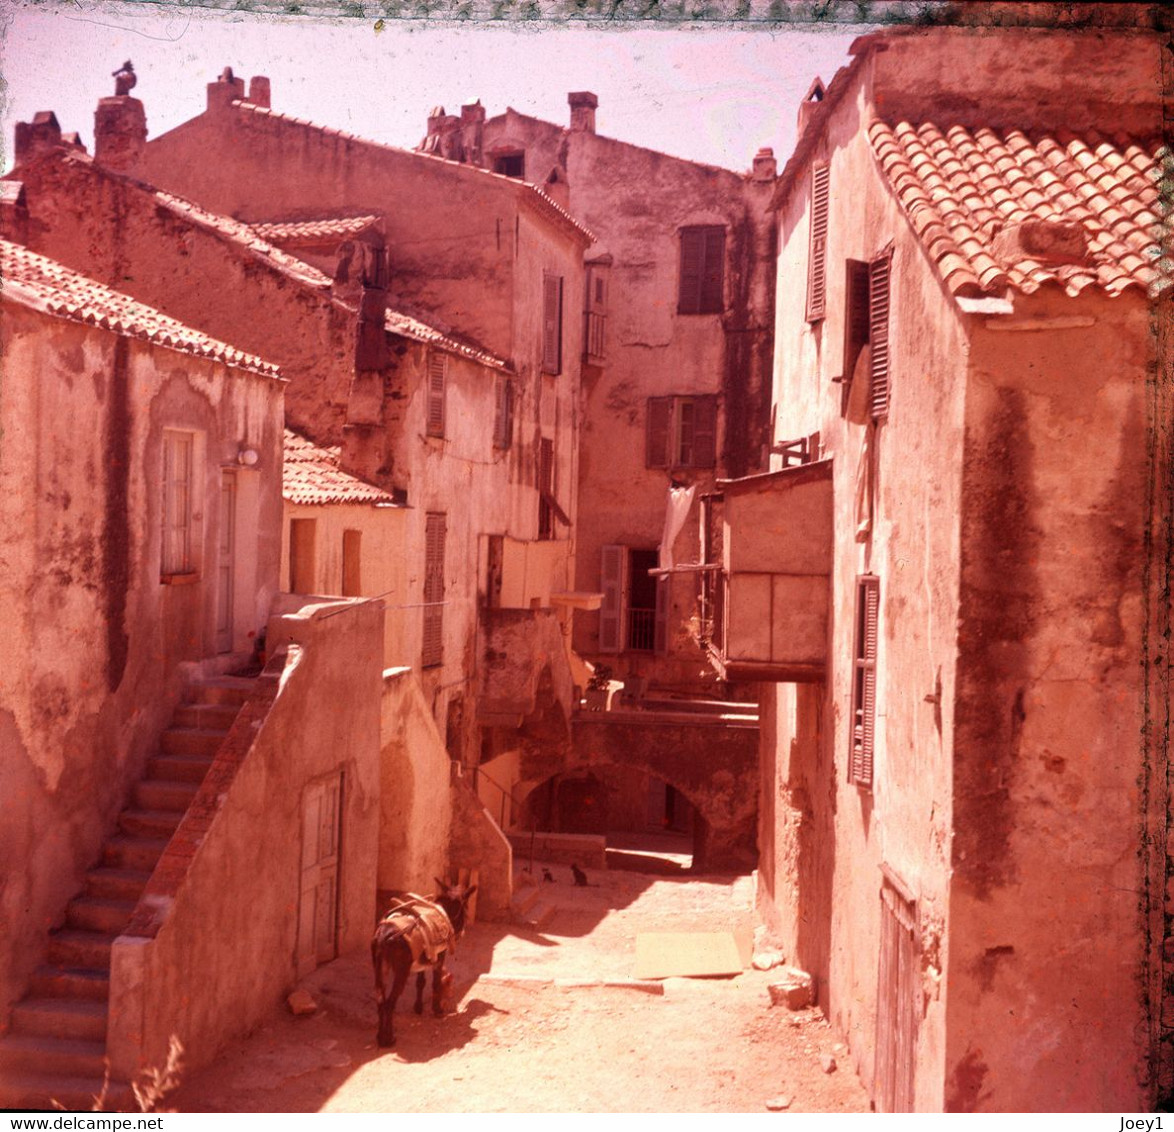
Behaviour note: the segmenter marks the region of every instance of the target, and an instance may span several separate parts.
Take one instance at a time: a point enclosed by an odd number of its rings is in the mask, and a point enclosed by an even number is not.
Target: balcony
[[[721,568],[709,584],[708,614],[711,620],[707,651],[721,677],[733,681],[809,682],[823,680],[826,666],[833,521],[831,459],[719,483],[722,492]]]

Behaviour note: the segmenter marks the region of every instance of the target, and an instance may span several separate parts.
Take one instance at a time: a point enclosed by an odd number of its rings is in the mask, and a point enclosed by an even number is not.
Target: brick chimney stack
[[[212,112],[229,108],[234,100],[245,100],[245,85],[243,80],[235,78],[231,67],[226,67],[217,80],[207,85],[207,111]]]
[[[102,166],[121,172],[129,171],[137,164],[144,148],[147,136],[145,109],[141,101],[128,95],[100,98],[95,114],[94,141],[94,160]]]
[[[751,179],[756,182],[766,182],[773,181],[777,175],[777,162],[775,158],[773,149],[769,147],[762,147],[758,151],[753,160],[752,166]]]
[[[598,105],[598,98],[593,92],[582,91],[568,93],[568,102],[571,109],[570,130],[595,133],[595,112]]]
[[[468,164],[482,165],[483,134],[486,112],[479,99],[471,104],[462,105],[460,115],[462,135],[463,160]]]
[[[270,108],[271,104],[270,78],[263,76],[255,76],[250,79],[247,102],[260,107]]]
[[[56,148],[62,144],[62,131],[53,111],[41,111],[36,114],[31,123],[19,122],[15,125],[14,138],[15,165],[19,166],[40,153]]]

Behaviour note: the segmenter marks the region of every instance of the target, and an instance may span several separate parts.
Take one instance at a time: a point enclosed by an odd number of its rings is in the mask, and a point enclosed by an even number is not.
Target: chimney
[[[250,80],[247,100],[252,104],[261,107],[270,108],[271,102],[270,79],[264,76],[254,76]]]
[[[461,107],[461,119],[463,152],[464,162],[480,166],[482,162],[483,134],[486,112],[479,100]]]
[[[121,172],[129,171],[139,162],[147,137],[147,127],[144,107],[141,101],[128,95],[117,95],[100,99],[95,114],[94,143],[94,161],[104,167]]]
[[[62,133],[55,115],[52,111],[41,111],[34,116],[32,123],[17,123],[14,133],[14,145],[15,165],[19,166],[39,154],[58,147],[62,144]]]
[[[772,147],[762,147],[758,151],[753,160],[752,166],[751,179],[756,182],[772,182],[777,176],[777,164]]]
[[[217,80],[207,85],[207,111],[213,112],[223,109],[228,109],[234,100],[245,100],[245,86],[243,80],[235,78],[231,67],[226,67]]]
[[[802,137],[808,122],[823,100],[826,90],[820,78],[816,77],[800,104],[797,123],[798,136]]]
[[[598,98],[593,92],[582,91],[568,93],[568,102],[571,109],[570,130],[595,133],[595,111],[598,105]]]

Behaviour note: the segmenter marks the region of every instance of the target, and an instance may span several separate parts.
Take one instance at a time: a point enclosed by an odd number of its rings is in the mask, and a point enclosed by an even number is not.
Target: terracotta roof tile
[[[392,504],[396,502],[390,493],[340,470],[340,451],[338,447],[329,448],[318,446],[308,439],[286,428],[284,433],[283,498],[291,503],[314,505],[337,504]]]
[[[1095,286],[1114,296],[1131,286],[1155,293],[1171,283],[1163,256],[1170,254],[1159,217],[1158,189],[1164,154],[1156,144],[1148,149],[1131,140],[1067,134],[1030,139],[1018,130],[948,128],[877,121],[868,129],[874,156],[919,236],[953,293],[994,292],[1010,287],[1028,293],[1048,283],[1060,284],[1071,296]],[[1044,242],[1055,237],[1057,250],[1029,252],[1015,237],[1015,226],[1037,224]]]
[[[249,224],[253,231],[264,240],[277,245],[306,243],[327,240],[342,240],[365,230],[377,222],[378,216],[369,215],[354,217],[332,217],[300,221],[280,221]]]
[[[16,244],[0,240],[0,275],[3,298],[68,320],[96,326],[184,353],[219,361],[227,365],[275,378],[280,376],[278,367],[190,327],[147,305]]]

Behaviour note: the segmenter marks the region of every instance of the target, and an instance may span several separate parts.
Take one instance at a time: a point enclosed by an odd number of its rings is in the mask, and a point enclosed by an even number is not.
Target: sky
[[[263,73],[271,79],[273,109],[385,143],[412,148],[423,137],[429,109],[441,104],[452,114],[479,97],[491,117],[509,107],[556,123],[569,123],[568,91],[590,90],[598,94],[597,132],[693,160],[745,171],[759,147],[772,146],[781,164],[793,147],[797,106],[817,74],[828,82],[865,26],[838,25],[833,29],[749,29],[713,24],[672,27],[629,23],[620,28],[544,21],[534,24],[410,19],[336,18],[258,16],[244,12],[212,13],[195,5],[0,0],[0,69],[6,88],[1,119],[5,169],[10,167],[13,126],[41,110],[54,110],[64,132],[77,131],[92,153],[94,111],[98,98],[115,93],[111,74],[130,58],[139,78],[133,94],[145,103],[149,136],[157,136],[204,111],[206,85],[229,64],[239,78]]]

